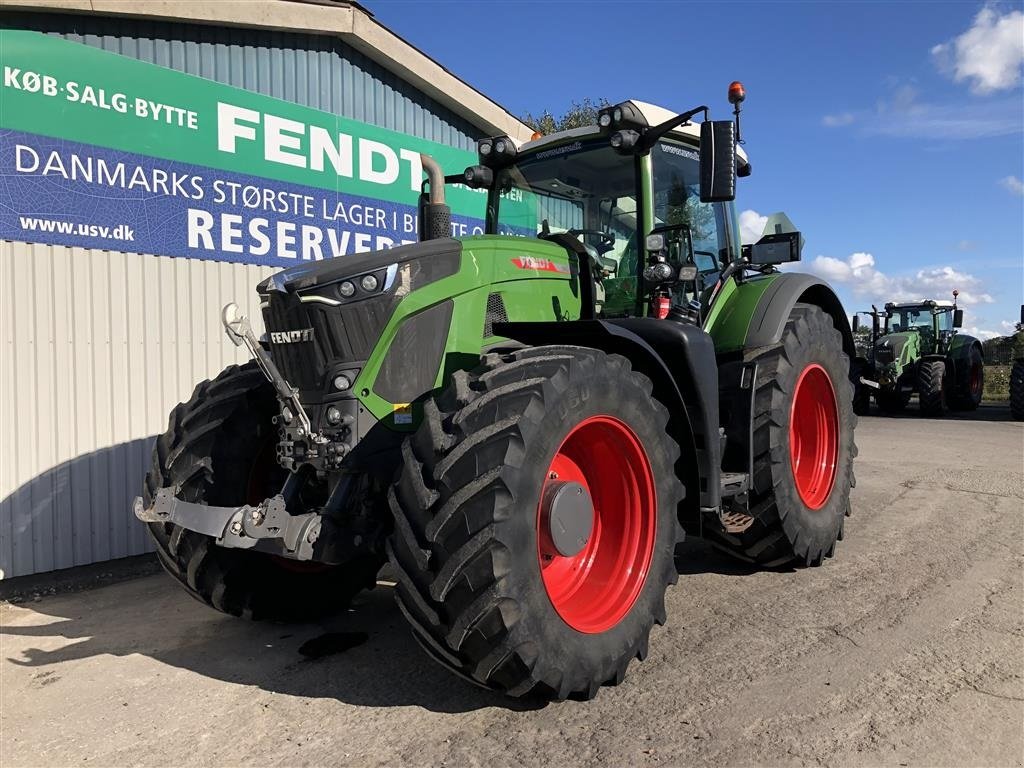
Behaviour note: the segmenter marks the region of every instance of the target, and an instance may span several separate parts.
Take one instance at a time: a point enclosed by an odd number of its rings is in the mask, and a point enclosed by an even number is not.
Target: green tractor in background
[[[856,454],[850,373],[854,337],[836,293],[814,276],[779,272],[775,265],[800,259],[800,233],[777,231],[742,249],[734,200],[736,179],[751,169],[738,140],[742,85],[729,90],[736,120],[710,121],[706,106],[679,114],[631,100],[601,110],[598,124],[543,137],[518,147],[506,136],[478,142],[479,164],[448,177],[426,155],[420,243],[285,269],[258,285],[267,335],[259,340],[233,303],[225,307],[223,322],[232,340],[249,348],[253,362],[230,367],[173,410],[167,432],[159,437],[135,514],[149,526],[161,564],[193,597],[223,612],[258,619],[306,619],[342,608],[389,561],[399,606],[422,647],[437,662],[473,683],[513,695],[591,698],[602,685],[620,683],[631,660],[647,656],[649,631],[666,620],[665,592],[679,577],[674,554],[685,533],[704,536],[735,557],[763,566],[822,564],[843,534]],[[486,234],[453,239],[445,183],[478,189],[485,209]]]
[[[864,354],[856,357],[854,364],[855,395],[854,403],[857,414],[867,413],[872,390],[878,407],[884,412],[893,413],[903,410],[914,393],[918,393],[921,415],[941,415],[948,410],[975,410],[981,402],[984,386],[984,360],[982,344],[978,339],[958,331],[962,325],[963,311],[956,306],[957,291],[953,290],[953,302],[931,300],[903,303],[887,303],[882,313],[873,306],[871,312],[860,312],[854,317],[853,332],[859,334],[861,314],[870,317],[872,322],[869,339]]]

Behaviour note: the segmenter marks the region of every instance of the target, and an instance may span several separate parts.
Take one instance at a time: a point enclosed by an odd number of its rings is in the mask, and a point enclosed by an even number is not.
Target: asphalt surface
[[[669,625],[654,631],[648,661],[632,665],[625,684],[603,690],[594,701],[531,707],[475,689],[436,666],[417,648],[385,585],[367,594],[353,610],[323,625],[255,625],[219,615],[190,599],[162,574],[0,608],[0,763],[6,768],[33,765],[594,765],[947,765],[1020,766],[1024,755],[1024,424],[1010,421],[1006,408],[985,407],[971,416],[941,420],[874,417],[861,418],[853,514],[836,558],[817,569],[755,573],[736,566],[694,540],[679,549],[680,584],[669,593]]]

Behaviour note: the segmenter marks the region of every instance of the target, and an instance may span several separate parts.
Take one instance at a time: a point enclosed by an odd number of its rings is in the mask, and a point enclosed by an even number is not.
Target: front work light
[[[608,130],[633,129],[640,132],[649,127],[647,120],[639,109],[629,100],[613,106],[606,107],[598,111],[598,124],[601,129]]]
[[[378,280],[374,275],[370,274],[361,278],[360,284],[363,289],[369,292],[376,290],[378,286]]]
[[[609,140],[611,147],[622,153],[626,153],[630,152],[640,139],[640,134],[634,130],[628,129],[615,132],[611,136]]]
[[[467,167],[464,172],[464,177],[466,185],[471,188],[476,189],[490,187],[493,181],[493,172],[490,168],[480,165]]]
[[[496,138],[483,139],[478,142],[478,153],[481,164],[490,167],[502,167],[512,162],[517,152],[515,143],[507,136],[494,137]]]

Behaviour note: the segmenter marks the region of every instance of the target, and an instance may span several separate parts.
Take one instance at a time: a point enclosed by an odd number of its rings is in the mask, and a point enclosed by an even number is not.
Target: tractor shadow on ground
[[[788,566],[768,569],[741,561],[718,550],[705,540],[689,535],[686,540],[677,546],[675,552],[675,567],[680,576],[714,573],[719,575],[743,577],[749,576],[769,570],[775,572],[793,572],[795,568]]]
[[[1010,413],[1008,403],[983,403],[974,411],[947,411],[943,416],[921,416],[916,396],[908,404],[904,410],[893,413],[883,411],[873,404],[868,414],[858,418],[873,418],[920,421],[922,420],[988,422],[998,422],[1015,423]]]
[[[225,616],[193,601],[163,573],[89,591],[47,598],[25,605],[51,622],[41,626],[13,626],[6,620],[0,627],[4,650],[0,664],[48,668],[60,676],[66,663],[106,655],[127,660],[137,653],[168,665],[223,682],[255,687],[272,693],[307,698],[331,698],[347,704],[370,707],[417,706],[434,712],[459,713],[494,707],[521,711],[542,708],[543,701],[514,699],[476,687],[439,666],[420,649],[395,604],[391,587],[385,584],[359,596],[351,610],[316,624],[283,624],[255,623]],[[112,675],[140,673],[138,661],[122,673],[111,670]],[[144,674],[159,674],[152,665],[143,665]],[[42,648],[32,646],[25,638],[38,638]]]

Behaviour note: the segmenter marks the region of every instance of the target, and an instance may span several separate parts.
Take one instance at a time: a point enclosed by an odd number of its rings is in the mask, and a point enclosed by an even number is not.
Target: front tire
[[[652,624],[665,622],[664,592],[678,579],[673,552],[682,535],[676,512],[684,491],[673,470],[680,450],[666,432],[669,414],[652,395],[651,382],[621,357],[582,347],[538,347],[487,356],[475,371],[458,371],[442,395],[426,404],[423,425],[403,446],[403,470],[389,497],[396,525],[387,547],[391,565],[398,578],[397,600],[421,645],[438,662],[476,684],[515,696],[528,694],[554,699],[593,697],[601,685],[620,683],[632,658],[645,658]],[[565,506],[567,523],[555,525],[557,495],[567,489],[594,502],[572,521],[572,505]],[[558,537],[590,520],[589,534],[576,536],[567,544]]]
[[[836,542],[842,538],[845,517],[849,512],[849,495],[853,484],[854,434],[853,387],[848,378],[849,360],[843,349],[842,337],[829,316],[817,306],[798,304],[792,310],[779,345],[758,354],[753,431],[754,472],[748,514],[733,515],[726,530],[711,529],[712,542],[732,556],[769,568],[794,562],[816,567],[833,554]]]
[[[270,421],[278,406],[272,389],[254,362],[227,368],[214,379],[200,382],[189,401],[172,410],[167,431],[156,439],[151,470],[144,479],[143,500],[147,508],[160,488],[173,487],[177,498],[221,507],[259,502],[284,475],[273,456],[277,432]],[[219,547],[211,537],[168,523],[151,523],[147,525],[161,566],[194,598],[219,611],[256,620],[303,621],[338,612],[361,590],[373,587],[383,559],[371,554],[338,566],[316,566],[280,559],[263,553]],[[251,497],[256,488],[259,499]]]

